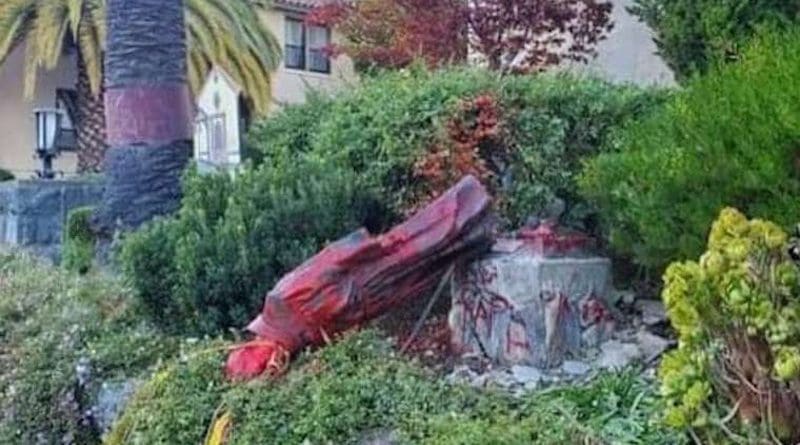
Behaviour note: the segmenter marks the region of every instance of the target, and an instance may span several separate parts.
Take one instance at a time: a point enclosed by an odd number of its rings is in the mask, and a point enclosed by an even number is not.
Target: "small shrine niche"
[[[205,82],[197,97],[197,113],[195,118],[194,141],[194,157],[201,171],[234,170],[241,162],[241,137],[244,126],[242,119],[244,115],[243,110],[242,89],[223,69],[215,66],[209,73]]]

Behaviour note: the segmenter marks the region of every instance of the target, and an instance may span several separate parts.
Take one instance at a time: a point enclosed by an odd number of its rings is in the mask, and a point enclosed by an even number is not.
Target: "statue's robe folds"
[[[383,235],[372,236],[362,229],[332,244],[281,279],[267,296],[262,311],[247,327],[255,336],[254,340],[236,347],[228,359],[226,370],[228,377],[235,379],[253,378],[263,374],[274,375],[285,369],[291,356],[308,346],[323,344],[332,335],[345,331],[384,314],[414,298],[420,298],[430,293],[449,268],[458,262],[473,258],[489,247],[493,237],[492,219],[490,215],[491,197],[474,177],[468,176],[436,200],[409,219]]]

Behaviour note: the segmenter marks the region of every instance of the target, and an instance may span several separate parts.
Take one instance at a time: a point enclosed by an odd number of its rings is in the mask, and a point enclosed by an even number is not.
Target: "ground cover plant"
[[[112,445],[143,443],[198,443],[202,441],[214,416],[227,412],[232,416],[229,444],[275,443],[355,443],[367,433],[390,430],[401,443],[432,444],[470,444],[487,443],[508,444],[619,443],[677,444],[683,442],[681,435],[658,426],[652,418],[658,403],[653,389],[633,372],[604,376],[586,386],[567,388],[517,398],[498,392],[481,392],[469,387],[449,386],[422,369],[395,355],[387,343],[374,331],[361,331],[317,352],[304,355],[285,378],[277,381],[258,381],[247,384],[231,384],[223,381],[219,372],[226,350],[218,344],[201,345],[196,353],[166,367],[141,389],[107,441]]]
[[[176,353],[180,341],[162,335],[141,319],[132,308],[132,295],[115,279],[98,275],[76,276],[25,255],[4,252],[0,254],[0,444],[62,443],[89,444],[99,443],[99,432],[86,413],[102,382],[141,377],[152,366]]]
[[[733,206],[753,217],[769,219],[788,227],[800,219],[796,198],[800,192],[800,174],[796,144],[800,136],[800,34],[793,32],[786,34],[770,34],[756,41],[737,64],[724,66],[692,83],[674,97],[665,108],[622,132],[613,151],[588,160],[580,182],[583,194],[597,207],[611,243],[620,255],[633,257],[637,263],[659,273],[670,261],[699,256],[703,250],[708,228],[722,207]]]

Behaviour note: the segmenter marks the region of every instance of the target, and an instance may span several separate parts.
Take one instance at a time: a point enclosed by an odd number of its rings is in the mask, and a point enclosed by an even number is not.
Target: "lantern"
[[[36,122],[36,155],[42,160],[43,166],[41,171],[37,172],[40,178],[47,179],[51,179],[55,177],[55,173],[53,170],[53,159],[58,155],[58,148],[56,144],[57,137],[62,125],[63,115],[61,110],[53,108],[44,108],[34,110]]]

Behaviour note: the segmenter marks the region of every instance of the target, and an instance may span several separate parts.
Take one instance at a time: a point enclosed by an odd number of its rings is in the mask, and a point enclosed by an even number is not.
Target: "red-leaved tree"
[[[362,67],[400,68],[409,64],[416,59],[422,60],[432,67],[473,59],[483,63],[491,69],[503,72],[530,72],[566,60],[584,61],[594,53],[596,45],[611,29],[610,14],[613,5],[607,0],[335,0],[314,9],[308,17],[309,22],[337,27],[347,41],[330,47],[333,54],[346,53]]]

